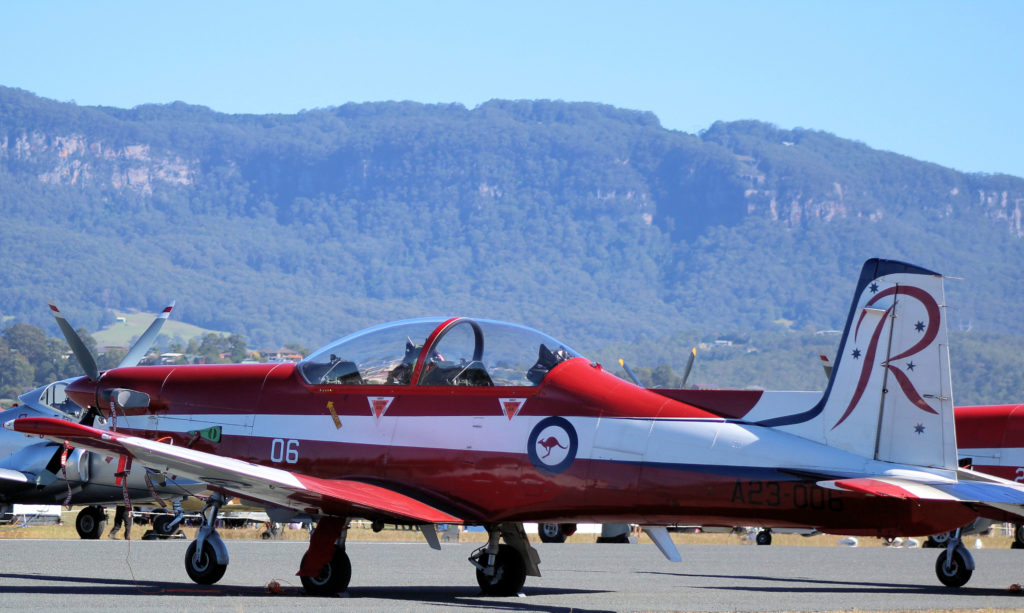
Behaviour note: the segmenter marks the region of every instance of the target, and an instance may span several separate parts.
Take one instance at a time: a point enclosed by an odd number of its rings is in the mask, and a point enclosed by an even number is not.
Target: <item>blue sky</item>
[[[1002,172],[1024,177],[1024,2],[989,0],[984,2],[906,1],[743,2],[516,0],[358,2],[185,0],[173,2],[64,1],[0,2],[0,85],[21,88],[54,100],[121,107],[181,100],[228,113],[286,113],[353,102],[388,100],[459,102],[470,108],[492,98],[591,101],[654,112],[666,128],[695,133],[717,120],[757,119],[783,126],[823,130],[873,146],[970,172]]]

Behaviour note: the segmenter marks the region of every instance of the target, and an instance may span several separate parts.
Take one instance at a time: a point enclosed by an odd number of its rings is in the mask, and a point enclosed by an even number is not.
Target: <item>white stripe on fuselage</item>
[[[972,458],[975,464],[1005,466],[1024,467],[1024,448],[1016,447],[1001,447],[997,448],[962,448],[958,449],[958,455],[963,458]]]
[[[902,466],[882,463],[777,430],[718,419],[657,419],[566,417],[578,435],[577,459],[671,465],[778,468],[826,472],[832,474],[888,474]],[[530,445],[538,442],[528,440],[537,423],[549,416],[518,416],[511,420],[504,416],[414,416],[384,417],[341,415],[342,428],[336,428],[331,415],[325,415],[261,414],[243,416],[207,414],[164,416],[159,417],[159,430],[166,432],[189,432],[220,425],[224,436],[249,436],[267,441],[268,457],[272,439],[296,440],[303,441],[526,455]],[[145,429],[153,425],[147,416],[119,417],[118,427]],[[251,418],[252,428],[238,423]]]

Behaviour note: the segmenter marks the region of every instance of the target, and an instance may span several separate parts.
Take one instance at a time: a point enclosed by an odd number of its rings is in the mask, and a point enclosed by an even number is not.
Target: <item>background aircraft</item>
[[[829,385],[815,403],[771,393],[758,398],[718,396],[714,413],[670,390],[649,390],[624,382],[547,335],[515,325],[463,318],[414,320],[370,328],[325,347],[297,365],[286,364],[121,368],[72,381],[66,392],[78,404],[112,417],[110,431],[48,418],[19,418],[6,427],[111,455],[122,455],[149,469],[196,478],[217,492],[204,512],[204,522],[184,561],[192,580],[212,584],[224,574],[229,555],[214,526],[225,495],[262,502],[273,519],[307,516],[320,518],[298,572],[308,593],[330,594],[347,588],[352,569],[344,547],[348,517],[423,525],[428,543],[440,547],[432,524],[466,522],[485,526],[489,541],[471,557],[480,586],[488,594],[516,594],[528,575],[539,575],[539,556],[526,539],[522,521],[640,523],[668,559],[681,560],[664,526],[675,523],[814,528],[824,532],[895,537],[952,531],[980,516],[1002,520],[1023,511],[1024,486],[958,467],[941,275],[899,261],[869,260],[861,272]],[[964,585],[975,564],[956,533],[936,561],[936,575],[946,586]]]
[[[198,493],[206,488],[203,484],[190,480],[169,478],[142,470],[131,471],[124,480],[117,473],[124,471],[124,466],[106,456],[25,435],[4,429],[0,434],[0,505],[7,507],[17,504],[86,504],[76,517],[76,529],[82,538],[94,539],[101,537],[107,517],[102,505],[123,505],[125,490],[133,500],[152,500],[154,495],[176,501],[185,495]],[[21,395],[19,405],[0,413],[0,423],[27,417],[45,417],[92,424],[98,413],[82,410],[64,394],[71,379],[51,383]],[[172,301],[157,317],[132,346],[117,367],[136,366],[155,341],[175,305]],[[172,534],[179,523],[173,514],[155,517],[154,530],[160,534]],[[62,314],[51,304],[51,309],[65,334],[70,328]],[[89,354],[92,376],[99,376],[94,362]],[[71,337],[81,345],[81,339],[75,334]]]

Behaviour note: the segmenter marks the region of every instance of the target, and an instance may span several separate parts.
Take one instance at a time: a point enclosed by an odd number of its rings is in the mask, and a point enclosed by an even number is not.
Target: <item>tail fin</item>
[[[764,421],[761,425],[777,427],[876,460],[948,469],[957,468],[955,432],[942,275],[897,261],[871,259],[864,264],[827,388],[818,405],[806,412]]]

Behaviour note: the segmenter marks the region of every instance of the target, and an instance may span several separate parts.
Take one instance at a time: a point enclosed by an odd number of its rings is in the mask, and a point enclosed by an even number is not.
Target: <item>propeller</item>
[[[690,356],[685,367],[680,386],[681,389],[685,389],[687,381],[693,366],[697,351],[696,347],[691,349]],[[629,366],[625,362],[621,357],[618,361],[620,365],[637,386],[643,387],[643,385]]]
[[[65,317],[54,304],[50,302],[49,306],[67,342],[86,375],[90,380],[95,381],[99,380],[100,374],[94,358],[80,337],[68,322]],[[172,300],[154,320],[146,330],[131,347],[117,367],[135,366],[139,363],[155,340],[176,303]]]
[[[86,375],[92,381],[99,381],[100,374],[95,360],[81,338],[54,304],[49,305],[67,342]],[[130,348],[117,367],[137,366],[155,340],[173,308],[175,303],[168,304]],[[113,402],[120,408],[144,408],[148,406],[150,399],[148,395],[134,390],[120,388],[104,391],[102,401]],[[62,458],[66,448],[59,444],[46,465],[46,471],[56,474],[62,468]],[[96,416],[96,410],[91,407],[82,413],[79,423],[91,426]]]
[[[620,365],[630,377],[637,386],[644,387],[641,383],[638,378],[629,366],[625,362],[621,357],[618,361]]]
[[[826,378],[830,379],[831,377],[833,366],[830,359],[824,354],[819,354],[820,359],[822,362],[822,366],[824,370]]]
[[[692,348],[685,368],[682,377],[681,387],[685,389],[697,352],[696,346]]]

